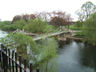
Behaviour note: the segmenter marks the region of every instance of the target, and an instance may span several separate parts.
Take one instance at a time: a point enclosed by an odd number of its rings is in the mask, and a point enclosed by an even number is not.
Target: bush
[[[1,28],[3,31],[13,31],[17,29],[14,25],[6,25]]]
[[[16,28],[13,24],[12,25],[10,21],[4,21],[0,23],[0,29],[4,31],[11,31],[16,30]]]
[[[83,24],[83,22],[78,21],[74,24],[72,26],[71,24],[69,28],[73,30],[82,30]]]
[[[20,20],[19,20],[15,22],[14,23],[14,27],[18,28],[18,29],[22,30],[23,28],[27,23],[22,19]]]
[[[76,33],[75,37],[84,38],[84,36],[83,32],[76,32]]]
[[[82,28],[83,26],[83,22],[79,21],[78,21],[73,25],[78,28]]]
[[[0,23],[0,29],[6,31],[13,31],[17,29],[18,29],[22,30],[26,23],[25,21],[21,19],[21,20],[14,22],[14,24],[10,24],[12,23],[9,21],[5,21]]]
[[[92,14],[84,23],[84,26],[83,29],[84,27],[83,32],[89,43],[96,45],[96,13]]]
[[[36,48],[37,51],[35,53],[36,53],[33,58],[32,56],[34,52],[31,52],[30,56],[31,55],[31,57],[30,57],[33,62],[33,64],[36,68],[36,66],[40,66],[41,69],[42,67],[43,67],[43,70],[43,71],[41,71],[42,72],[49,72],[49,71],[53,66],[52,67],[53,63],[52,65],[50,63],[51,68],[49,69],[48,70],[49,66],[50,60],[54,59],[55,57],[56,59],[57,53],[58,44],[56,40],[52,38],[46,38],[48,39],[44,39],[37,42],[39,43],[36,43],[37,49]],[[45,63],[45,67],[44,68],[43,65],[44,66]],[[45,71],[44,70],[47,70]]]
[[[17,53],[23,57],[23,59],[26,58],[28,59],[29,57],[27,54],[27,47],[29,44],[34,52],[35,50],[34,49],[36,48],[36,44],[35,43],[30,36],[27,36],[21,33],[18,33],[14,34],[10,33],[9,35],[8,33],[8,36],[4,38],[1,39],[1,42],[6,46],[9,48],[14,49],[16,49]]]
[[[57,55],[57,52],[58,44],[56,40],[52,38],[49,38],[41,40],[37,43],[38,52],[38,55],[37,60],[34,60],[38,62],[37,63],[39,62],[40,63],[48,62],[49,60]],[[39,58],[39,59],[38,60],[38,58]]]
[[[24,29],[29,32],[38,33],[47,33],[55,31],[56,29],[54,26],[50,25],[45,21],[41,20],[43,19],[39,19],[29,20],[28,22],[24,22],[26,21],[22,19],[20,20],[19,20],[15,22],[14,22],[12,25],[10,21],[5,21],[0,23],[0,29],[6,31],[13,31],[17,29],[21,29],[20,30]]]
[[[34,20],[30,20],[26,26],[23,28],[27,31],[37,33],[41,33],[52,32],[53,30],[53,26],[49,25],[48,24],[47,22],[42,20],[43,19],[36,19]]]
[[[40,67],[41,67],[43,63],[47,63],[47,67],[48,67],[48,63],[50,60],[51,59],[54,57],[56,57],[57,53],[58,44],[57,43],[55,39],[50,38],[38,41],[38,43],[36,43],[36,42],[32,40],[32,37],[24,35],[25,34],[19,33],[15,33],[17,34],[10,34],[6,37],[1,39],[1,42],[6,46],[9,48],[13,48],[14,50],[14,48],[18,51],[16,52],[20,54],[18,55],[22,55],[23,59],[26,58],[28,59],[26,60],[30,59],[29,60],[33,61],[34,68],[35,67],[40,65]],[[27,50],[29,49],[29,54],[27,54]]]

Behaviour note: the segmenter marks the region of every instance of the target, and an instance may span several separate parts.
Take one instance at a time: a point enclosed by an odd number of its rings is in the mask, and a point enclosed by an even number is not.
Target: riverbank
[[[93,55],[94,56],[94,58],[91,58],[90,53],[92,55],[94,53],[95,54],[95,51],[91,45],[89,48],[85,48],[86,47],[86,44],[82,42],[73,41],[73,40],[67,40],[67,41],[65,41],[65,43],[64,42],[60,41],[62,43],[62,47],[59,47],[58,51],[59,53],[58,53],[58,59],[55,60],[58,63],[58,65],[56,64],[55,68],[53,67],[55,69],[56,68],[56,69],[59,69],[54,71],[54,72],[58,71],[57,72],[64,72],[65,71],[65,72],[82,72],[82,71],[87,71],[88,72],[91,71],[95,69],[91,69],[89,64],[88,64],[88,62],[85,62],[87,61],[90,60],[89,62],[90,62],[91,65],[91,59],[93,60],[94,59],[94,63],[95,63],[95,55]],[[3,35],[2,33],[4,33],[5,36],[5,33],[3,31],[1,31],[1,35]],[[86,67],[85,63],[87,63],[87,65],[88,67]],[[88,58],[87,60],[87,57],[90,57],[91,59]],[[86,59],[86,61],[85,60],[83,60],[83,58]],[[80,60],[82,56],[82,60]],[[45,43],[46,41],[42,42]],[[87,57],[86,57],[86,54],[87,54]],[[51,64],[54,64],[54,63],[51,63]],[[81,61],[83,62],[81,63]],[[88,53],[87,52],[88,51]],[[83,53],[81,54],[81,53]],[[82,63],[84,63],[82,64]],[[3,36],[2,36],[3,37]],[[49,39],[50,40],[50,39]],[[41,43],[40,43],[41,44]],[[85,47],[84,47],[85,46]],[[91,47],[92,47],[92,48]],[[92,50],[93,49],[93,50]],[[53,61],[54,62],[54,61]],[[50,63],[49,63],[50,64]],[[45,68],[45,67],[44,68]],[[43,68],[42,68],[43,69]],[[50,70],[50,69],[49,69]],[[89,71],[88,70],[89,70]]]

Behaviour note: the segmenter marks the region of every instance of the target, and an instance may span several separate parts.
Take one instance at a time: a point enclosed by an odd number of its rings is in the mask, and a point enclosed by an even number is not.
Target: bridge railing
[[[22,56],[19,55],[15,52],[15,50],[13,50],[12,51],[10,49],[7,49],[7,47],[4,46],[3,44],[1,44],[1,50],[0,50],[0,62],[1,62],[1,69],[2,69],[2,72],[33,72],[33,66],[32,63],[29,64],[27,65],[27,59],[25,59],[23,61]],[[36,69],[35,72],[39,72],[39,68]],[[30,65],[28,66],[28,65]],[[12,52],[12,53],[11,53]]]

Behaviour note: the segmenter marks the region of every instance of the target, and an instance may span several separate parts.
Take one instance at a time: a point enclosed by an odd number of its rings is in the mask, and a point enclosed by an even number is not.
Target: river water
[[[8,33],[4,31],[1,31],[0,29],[0,38],[2,38],[8,35]]]
[[[0,39],[5,37],[9,34],[7,32],[0,30]],[[1,44],[1,43],[0,42],[0,44]]]
[[[94,65],[95,63],[96,65],[96,62],[93,60],[95,57],[96,56],[96,49],[94,52],[95,53],[95,54],[92,59],[90,56],[93,54],[90,54],[94,51],[91,50],[91,48],[90,48],[89,52],[87,47],[86,49],[83,43],[78,43],[74,41],[72,42],[70,44],[64,45],[64,47],[63,48],[59,50],[59,59],[58,57],[59,71],[57,72],[95,72],[94,69],[95,68]],[[92,60],[93,62],[91,62]],[[90,63],[94,63],[92,64]]]
[[[65,45],[61,48],[59,49],[58,62],[57,60],[58,63],[58,67],[57,65],[58,69],[57,72],[95,72],[94,69],[96,69],[96,48],[93,48],[87,47],[82,43],[78,43],[74,41],[70,43],[66,45]],[[9,33],[0,30],[0,38],[4,37]]]

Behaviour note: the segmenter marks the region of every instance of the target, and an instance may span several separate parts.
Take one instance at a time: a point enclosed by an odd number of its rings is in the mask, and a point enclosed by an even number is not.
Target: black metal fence
[[[27,60],[26,59],[22,60],[22,56],[18,55],[15,51],[16,50],[12,50],[12,53],[10,49],[6,49],[8,48],[6,47],[2,44],[1,43],[0,57],[1,66],[2,72],[33,72],[33,68],[32,63],[31,63],[27,65]],[[35,71],[35,72],[39,72],[39,68],[38,67]],[[28,65],[29,65],[29,66],[28,67]]]

